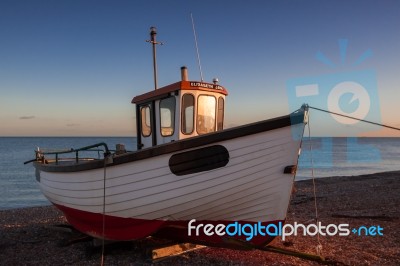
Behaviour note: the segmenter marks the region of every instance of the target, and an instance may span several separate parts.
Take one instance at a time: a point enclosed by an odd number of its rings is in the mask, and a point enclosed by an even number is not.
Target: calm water
[[[348,176],[387,171],[400,170],[400,138],[361,138],[357,139],[339,138],[312,138],[312,153],[309,148],[310,141],[304,139],[299,164],[297,180],[311,178],[311,165],[313,165],[315,177],[322,177],[344,175]],[[101,142],[106,142],[110,149],[115,149],[115,144],[120,143],[125,144],[127,150],[136,150],[136,138],[118,137],[48,137],[0,137],[0,209],[5,209],[46,205],[50,204],[41,193],[35,181],[34,170],[31,163],[24,166],[23,162],[34,158],[34,148],[39,147],[43,148],[64,149],[77,148]],[[311,156],[313,160],[313,164],[311,164]],[[97,153],[92,155],[97,156]]]
[[[308,179],[312,178],[311,169],[314,168],[314,176],[318,178],[320,177],[339,176],[349,176],[376,173],[379,172],[400,170],[400,138],[312,138],[310,142],[308,138],[303,138],[302,151],[299,161],[299,165],[296,180]]]
[[[34,150],[38,147],[42,148],[63,149],[78,148],[102,142],[107,143],[109,149],[115,149],[115,145],[119,143],[125,144],[127,150],[136,150],[136,138],[118,137],[27,137],[0,137],[0,210],[5,209],[46,205],[50,204],[40,191],[35,179],[33,164],[24,165],[23,162],[33,159],[35,155]],[[97,152],[93,154],[88,154],[88,156],[97,156]]]

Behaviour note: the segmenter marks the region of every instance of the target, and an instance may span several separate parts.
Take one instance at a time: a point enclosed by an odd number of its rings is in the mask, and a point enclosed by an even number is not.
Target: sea
[[[380,172],[400,170],[400,138],[330,138],[326,137],[320,138],[313,137],[303,139],[296,180],[302,180],[314,178],[322,178],[332,176],[353,176]],[[136,137],[0,137],[0,210],[29,207],[51,205],[41,193],[35,179],[34,169],[31,163],[25,164],[23,163],[35,158],[35,151],[39,146],[40,149],[65,150],[82,147],[102,142],[106,143],[110,149],[115,149],[115,144],[124,144],[128,151],[136,151]],[[99,156],[98,152],[93,152],[90,156]]]

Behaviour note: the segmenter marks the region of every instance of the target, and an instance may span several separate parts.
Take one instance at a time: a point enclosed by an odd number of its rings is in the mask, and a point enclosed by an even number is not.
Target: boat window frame
[[[195,109],[197,104],[196,103],[196,96],[192,93],[184,93],[181,98],[182,103],[181,110],[181,130],[182,134],[187,135],[191,135],[195,131],[196,119],[196,109]],[[184,125],[183,127],[184,122],[184,118],[186,118],[186,116],[184,117],[185,108],[184,103],[184,99],[183,99],[185,95],[191,96],[193,100],[193,107],[192,122],[193,124],[191,132],[184,132]]]
[[[217,105],[216,124],[216,131],[218,131],[223,130],[224,120],[225,101],[224,97],[220,96],[219,96],[217,101]],[[220,100],[222,100],[222,110],[220,107]],[[221,127],[218,126],[221,125]],[[220,116],[221,113],[221,118]]]
[[[153,130],[152,129],[152,122],[151,124],[152,116],[151,104],[149,103],[141,106],[140,107],[140,121],[141,129],[140,129],[142,137],[147,137],[151,136]],[[148,116],[148,120],[149,124],[147,124],[147,117],[146,110],[144,114],[143,111],[144,110],[147,109],[149,110]],[[146,126],[149,130],[149,134],[145,134],[144,129]]]
[[[198,135],[208,134],[209,133],[216,132],[216,121],[217,119],[216,114],[217,104],[217,100],[215,96],[216,95],[204,94],[200,94],[197,96],[196,103],[197,101],[196,118],[196,131]],[[199,99],[202,95],[203,96],[213,97],[215,101],[214,112],[214,122],[213,131],[208,132],[204,133],[199,133],[198,129],[199,129],[198,123],[199,119],[199,109],[198,109],[200,105],[199,103]]]
[[[159,112],[159,122],[160,133],[162,137],[168,137],[174,135],[175,131],[175,124],[176,106],[176,99],[175,95],[173,95],[160,99],[159,102],[158,106]],[[173,109],[165,108],[168,109],[171,111],[171,117],[170,115],[171,121],[171,128],[172,130],[170,134],[164,134],[163,132],[163,128],[168,128],[162,126],[162,120],[163,116],[161,110],[161,104],[163,101],[171,99],[172,97],[173,101]]]

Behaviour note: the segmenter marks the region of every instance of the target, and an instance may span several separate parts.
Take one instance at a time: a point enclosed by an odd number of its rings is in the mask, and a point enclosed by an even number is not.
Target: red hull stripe
[[[235,238],[228,236],[219,236],[215,234],[211,236],[205,235],[201,229],[198,236],[195,235],[195,230],[192,230],[192,235],[188,236],[188,225],[189,221],[173,221],[149,220],[134,218],[125,218],[105,215],[104,219],[105,223],[105,231],[103,235],[103,215],[100,213],[93,213],[79,210],[60,205],[55,204],[65,215],[68,222],[78,230],[84,233],[97,238],[104,238],[109,240],[124,241],[142,239],[149,236],[153,236],[185,242],[196,243],[211,246],[215,246],[236,248],[240,248],[240,243],[248,244],[258,246],[264,246],[275,238],[271,236],[264,236],[256,235],[250,241],[246,241],[246,236],[235,236]],[[227,225],[235,221],[217,221],[199,220],[192,225],[205,224],[214,224],[212,225],[223,224]],[[272,224],[277,224],[285,221],[272,221],[268,222],[262,222],[263,227]],[[239,221],[238,224],[245,224],[247,223],[254,224],[254,222]]]
[[[104,238],[111,240],[121,240],[121,241],[145,238],[159,229],[166,222],[158,220],[148,220],[133,218],[126,218],[104,215],[105,227]],[[80,231],[91,236],[99,238],[103,238],[103,215],[100,213],[93,213],[79,210],[60,205],[56,205],[65,215],[68,222]]]

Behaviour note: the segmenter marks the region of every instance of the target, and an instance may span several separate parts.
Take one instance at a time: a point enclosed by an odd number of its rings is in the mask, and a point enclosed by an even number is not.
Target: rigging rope
[[[102,247],[101,262],[101,266],[105,265],[104,264],[105,254],[105,216],[106,190],[106,171],[108,156],[110,156],[110,154],[109,153],[105,153],[104,156],[104,165],[103,170],[104,168],[103,179],[103,200],[102,219]]]
[[[308,131],[308,138],[310,150],[311,170],[313,186],[314,203],[315,213],[315,222],[318,224],[319,219],[318,216],[317,199],[316,194],[316,188],[314,171],[314,167],[313,154],[312,152],[313,150],[311,138],[310,120],[309,118],[307,123]],[[316,251],[319,256],[323,255],[322,254],[322,245],[320,241],[320,234],[318,230],[317,236],[318,246],[317,244]],[[308,114],[308,115],[310,119],[310,114]]]
[[[308,136],[310,149],[311,169],[312,178],[313,184],[314,199],[315,215],[315,219],[318,224],[318,211],[317,206],[316,189],[314,171],[314,166],[312,150],[312,145],[310,127],[310,119],[308,119]],[[366,120],[334,112],[315,107],[309,106],[308,107],[308,108],[327,113],[355,120],[362,122],[368,123],[374,125],[380,126],[391,129],[400,131],[400,128],[395,127],[379,123]],[[320,235],[318,231],[317,236],[318,245],[316,248],[317,254],[321,256],[322,249],[322,245],[320,241]]]
[[[356,120],[367,123],[371,124],[388,128],[400,131],[400,128],[395,127],[382,124],[366,120],[350,116],[334,112],[330,111],[315,107],[309,106],[307,106],[311,109],[312,109],[328,113],[333,114],[339,116],[345,117],[351,119]]]

